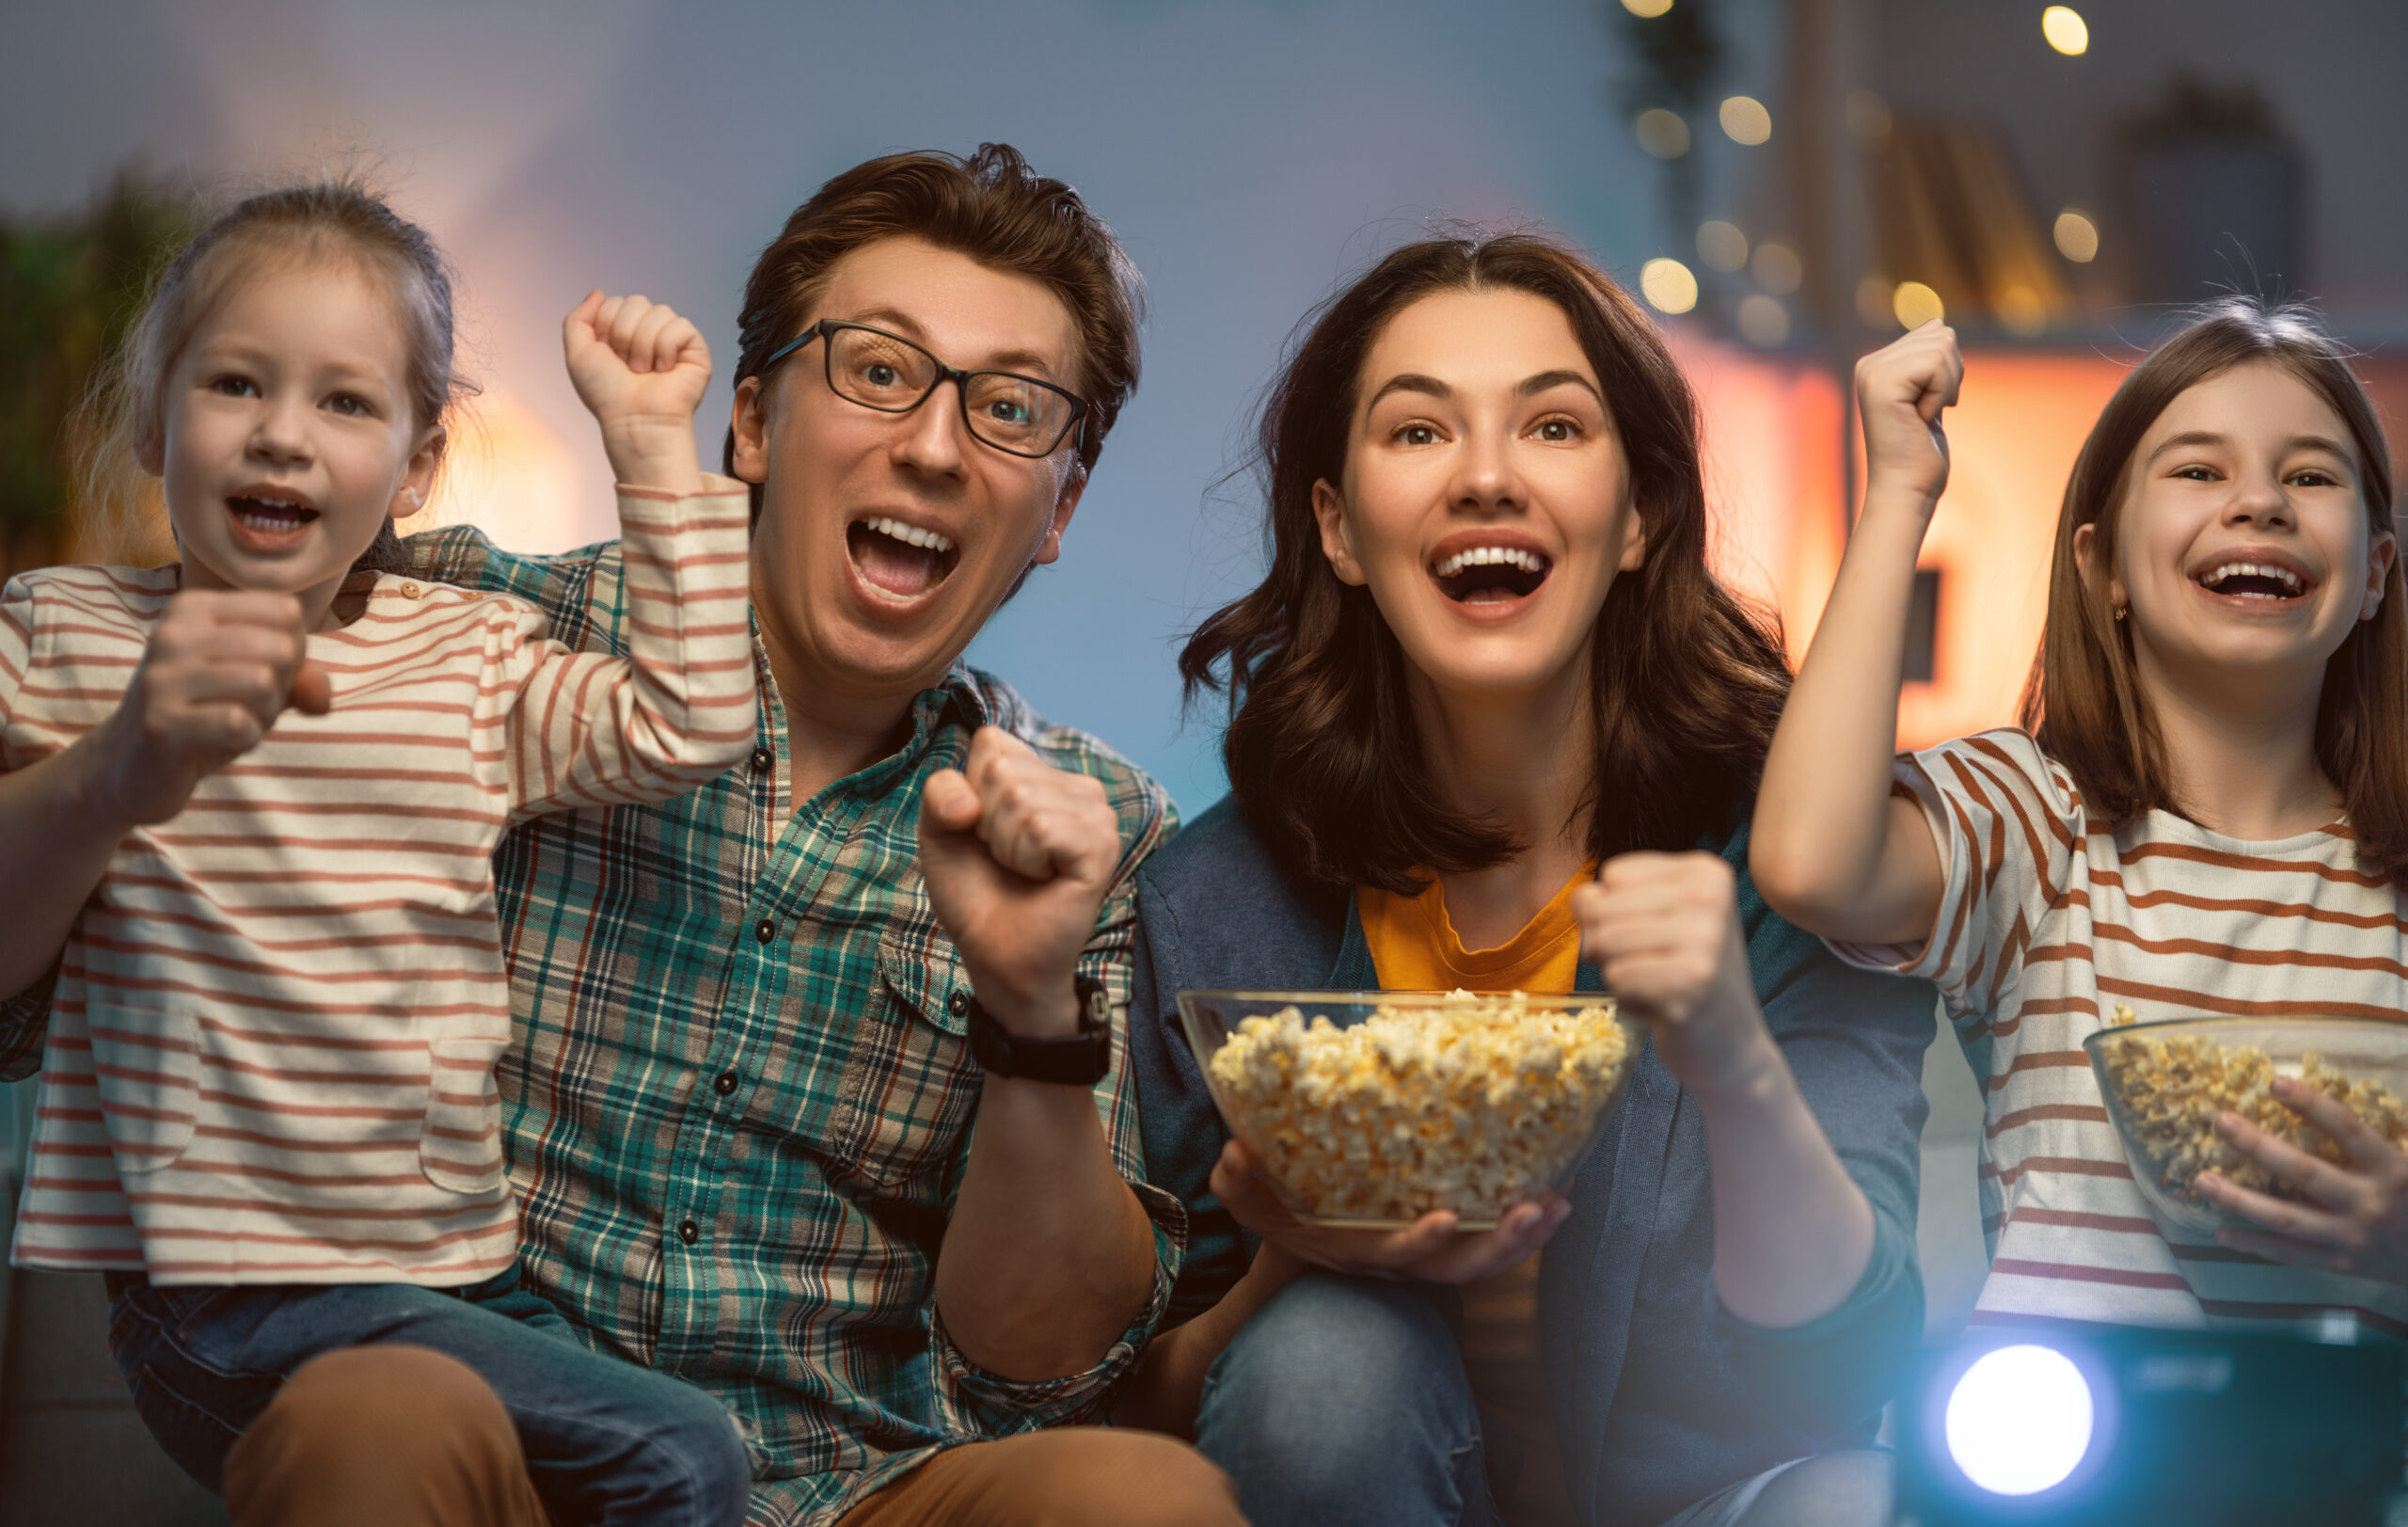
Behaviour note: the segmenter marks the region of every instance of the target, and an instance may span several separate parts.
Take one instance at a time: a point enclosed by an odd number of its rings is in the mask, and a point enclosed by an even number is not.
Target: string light
[[[1695,275],[1682,262],[1669,258],[1657,258],[1646,262],[1640,272],[1640,289],[1647,301],[1660,311],[1672,315],[1686,314],[1695,307],[1699,290]]]
[[[1639,114],[1634,124],[1637,138],[1643,151],[1655,157],[1669,160],[1680,157],[1687,152],[1691,145],[1691,135],[1687,124],[1677,113],[1662,108],[1651,108]]]
[[[1761,103],[1749,96],[1734,96],[1722,101],[1719,114],[1720,124],[1728,136],[1743,146],[1760,145],[1769,138],[1772,129],[1769,113]]]
[[[2083,264],[2094,261],[2099,251],[2099,233],[2094,222],[2081,212],[2068,208],[2060,213],[2054,221],[2053,235],[2056,247],[2069,261]]]
[[[2079,56],[2087,51],[2089,37],[2086,23],[2079,13],[2068,6],[2052,5],[2043,11],[2041,21],[2043,36],[2054,50],[2065,56]]]

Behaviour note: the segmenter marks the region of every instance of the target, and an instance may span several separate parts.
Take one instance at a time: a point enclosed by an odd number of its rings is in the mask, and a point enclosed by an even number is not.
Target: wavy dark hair
[[[2148,429],[2181,392],[2242,365],[2265,362],[2284,368],[2331,406],[2348,430],[2358,461],[2368,534],[2395,531],[2394,475],[2384,434],[2348,353],[2311,308],[2296,303],[2273,305],[2242,294],[2194,309],[2188,324],[2134,369],[2115,392],[2084,443],[2067,482],[2055,539],[2043,635],[2022,699],[2020,718],[2047,754],[2066,767],[2094,819],[2122,824],[2154,809],[2184,810],[2175,798],[2153,710],[2137,678],[2129,628],[2115,619],[2105,579],[2085,579],[2074,549],[2081,527],[2093,525],[2095,565],[2113,566],[2132,458]],[[2326,664],[2316,722],[2315,751],[2319,763],[2342,794],[2362,866],[2408,890],[2408,612],[2400,561],[2393,559],[2376,617],[2356,624]]]
[[[1204,621],[1179,658],[1188,700],[1225,685],[1230,708],[1224,754],[1233,792],[1264,843],[1288,870],[1311,882],[1418,893],[1429,873],[1478,869],[1525,849],[1500,823],[1470,817],[1443,796],[1425,766],[1407,691],[1408,660],[1368,589],[1342,583],[1326,562],[1311,504],[1316,481],[1341,482],[1364,360],[1388,321],[1418,299],[1445,291],[1517,290],[1549,300],[1564,313],[1599,380],[1628,464],[1646,549],[1640,567],[1616,575],[1591,638],[1592,766],[1582,803],[1589,847],[1600,859],[1637,849],[1685,850],[1721,829],[1755,786],[1790,680],[1777,625],[1724,588],[1706,567],[1707,517],[1694,396],[1657,332],[1629,294],[1578,254],[1543,236],[1517,232],[1419,242],[1394,251],[1309,315],[1261,411],[1256,465],[1268,503],[1270,569],[1261,585]]]

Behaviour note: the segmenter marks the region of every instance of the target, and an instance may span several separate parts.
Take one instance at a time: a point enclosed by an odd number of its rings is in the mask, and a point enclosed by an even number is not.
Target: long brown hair
[[[1426,883],[1416,872],[1477,869],[1523,849],[1497,822],[1469,818],[1443,796],[1424,767],[1407,690],[1408,661],[1368,589],[1342,583],[1326,562],[1310,501],[1316,480],[1341,481],[1363,362],[1378,335],[1398,311],[1425,296],[1450,290],[1513,289],[1550,300],[1564,313],[1597,374],[1627,459],[1647,550],[1640,567],[1616,576],[1591,639],[1593,771],[1583,802],[1590,850],[1600,858],[1636,849],[1685,849],[1725,826],[1736,803],[1753,789],[1790,680],[1777,630],[1720,585],[1706,567],[1706,514],[1694,398],[1658,334],[1626,293],[1577,254],[1535,234],[1505,234],[1419,242],[1395,251],[1307,318],[1303,336],[1267,396],[1259,428],[1257,466],[1268,503],[1271,568],[1261,585],[1204,621],[1179,659],[1188,696],[1227,684],[1230,711],[1224,754],[1233,792],[1269,850],[1291,872],[1321,883],[1416,892]]]
[[[1117,416],[1137,385],[1140,364],[1138,331],[1144,306],[1142,282],[1111,229],[1062,181],[1038,176],[1010,145],[983,142],[969,158],[935,151],[899,152],[866,161],[831,179],[794,213],[758,260],[745,286],[735,385],[760,374],[768,356],[800,334],[839,259],[884,237],[913,237],[999,269],[1031,277],[1053,291],[1071,315],[1080,346],[1078,393],[1091,405],[1077,444],[1079,464],[1090,471]],[[731,427],[723,450],[723,468],[732,473],[736,437]],[[760,513],[764,488],[752,485],[752,511]]]
[[[2147,431],[2181,392],[2241,365],[2271,362],[2296,376],[2338,414],[2355,447],[2369,535],[2394,529],[2393,468],[2378,417],[2342,346],[2309,308],[2235,295],[2210,304],[2124,379],[2086,439],[2068,479],[2056,534],[2043,637],[2021,702],[2021,720],[2045,751],[2067,768],[2094,819],[2120,824],[2153,809],[2183,810],[2174,797],[2152,707],[2138,681],[2129,630],[2115,619],[2104,578],[2085,580],[2074,549],[2079,529],[2092,525],[2094,566],[2113,567],[2131,460]],[[2408,623],[2400,565],[2394,558],[2376,617],[2356,624],[2326,665],[2316,723],[2315,749],[2319,763],[2341,792],[2362,864],[2408,888]]]

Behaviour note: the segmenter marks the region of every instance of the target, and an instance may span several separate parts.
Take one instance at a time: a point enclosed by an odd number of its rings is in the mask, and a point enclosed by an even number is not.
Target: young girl
[[[626,658],[573,654],[549,641],[529,607],[360,567],[431,492],[454,392],[450,279],[427,235],[358,188],[319,183],[252,197],[210,225],[171,262],[126,350],[121,413],[141,468],[160,478],[182,562],[159,568],[57,567],[15,578],[0,596],[0,992],[57,973],[30,1164],[12,1257],[22,1266],[110,1272],[113,1343],[146,1420],[178,1462],[245,1511],[294,1481],[232,1445],[283,1381],[310,1358],[364,1343],[431,1346],[474,1368],[515,1416],[539,1499],[515,1503],[523,1518],[731,1523],[741,1515],[749,1471],[730,1418],[701,1392],[575,1345],[559,1316],[515,1287],[516,1217],[499,1150],[495,1065],[512,1029],[488,857],[508,827],[531,813],[668,797],[708,781],[752,747],[754,695],[743,601],[747,505],[741,487],[700,473],[689,423],[709,369],[693,326],[642,298],[586,298],[564,324],[571,379],[600,424],[619,482],[627,586],[595,593],[639,608]]]
[[[2408,1162],[2337,1104],[2287,1082],[2275,1093],[2343,1146],[2349,1165],[2326,1166],[2226,1114],[2219,1133],[2303,1195],[2281,1201],[2206,1174],[2198,1191],[2266,1228],[2199,1244],[2162,1234],[2137,1191],[2081,1044],[2122,1006],[2145,1020],[2203,1014],[2400,1016],[2408,1003],[2408,640],[2394,539],[2389,456],[2367,395],[2312,313],[2234,297],[2212,306],[2133,371],[2108,405],[2073,468],[2059,522],[2045,629],[2022,728],[1976,735],[1890,762],[1897,687],[1916,553],[1948,469],[1938,420],[1962,375],[1951,331],[1931,324],[1860,363],[1857,381],[1869,456],[1864,508],[1772,750],[1756,816],[1751,865],[1767,901],[1854,960],[1937,980],[1988,1104],[1980,1192],[1993,1264],[1975,1317],[2053,1316],[2164,1326],[2280,1320],[2339,1307],[2393,1334],[2408,1333]]]

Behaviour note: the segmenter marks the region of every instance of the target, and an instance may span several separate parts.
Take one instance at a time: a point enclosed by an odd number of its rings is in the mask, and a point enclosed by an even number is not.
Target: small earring
[[[2126,620],[2129,612],[2128,607],[2119,606],[2115,609],[2114,613],[2115,620],[2120,623]]]

